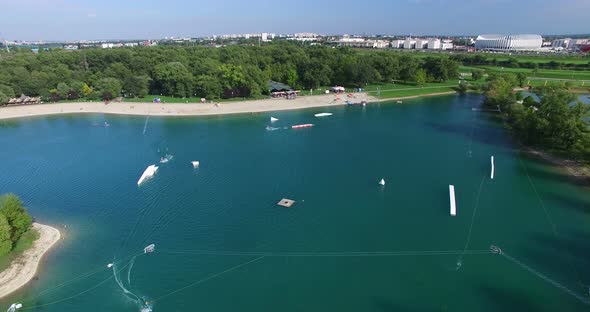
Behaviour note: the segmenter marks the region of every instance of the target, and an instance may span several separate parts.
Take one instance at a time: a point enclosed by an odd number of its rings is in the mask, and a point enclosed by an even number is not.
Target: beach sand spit
[[[94,113],[136,115],[169,116],[199,116],[233,114],[254,113],[272,111],[291,110],[307,108],[344,105],[347,100],[357,103],[362,101],[373,102],[379,101],[378,99],[363,93],[355,93],[353,97],[348,97],[344,94],[339,96],[339,101],[334,94],[311,96],[303,96],[292,100],[280,99],[271,99],[253,100],[219,103],[152,103],[114,102],[107,104],[100,102],[77,102],[0,107],[0,119],[4,119],[34,116],[61,114],[84,113]]]
[[[34,242],[32,247],[11,263],[10,267],[0,273],[0,299],[17,290],[28,283],[36,274],[40,262],[44,254],[60,239],[61,235],[58,229],[50,226],[37,223],[33,223],[32,227],[40,233],[40,237]]]

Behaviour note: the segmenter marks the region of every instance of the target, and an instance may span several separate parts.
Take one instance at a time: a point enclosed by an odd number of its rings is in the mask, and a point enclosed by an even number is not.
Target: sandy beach
[[[210,103],[152,103],[112,102],[107,105],[101,102],[82,102],[60,103],[4,107],[0,108],[0,119],[5,119],[34,116],[61,114],[84,113],[95,113],[137,115],[168,116],[200,116],[247,113],[288,110],[307,108],[333,106],[345,105],[345,101],[358,102],[364,101],[371,102],[376,102],[380,100],[363,93],[357,93],[351,98],[341,94],[338,101],[335,95],[302,96],[292,100],[280,99],[269,99],[220,103],[216,104]]]
[[[0,299],[17,290],[28,283],[35,275],[40,262],[43,256],[61,237],[59,230],[50,226],[34,223],[33,224],[33,228],[40,232],[40,236],[33,244],[33,246],[11,264],[9,268],[0,273]]]

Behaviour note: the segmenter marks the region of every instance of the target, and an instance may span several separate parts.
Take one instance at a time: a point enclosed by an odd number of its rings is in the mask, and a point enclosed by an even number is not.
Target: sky
[[[354,34],[475,35],[482,33],[517,34],[522,33],[545,34],[571,34],[590,33],[590,0],[360,0],[300,0],[294,1],[260,0],[31,0],[0,0],[0,39],[17,40],[71,40],[94,39],[156,39],[166,37],[197,37],[218,34],[247,33],[280,33],[312,32],[322,34]]]

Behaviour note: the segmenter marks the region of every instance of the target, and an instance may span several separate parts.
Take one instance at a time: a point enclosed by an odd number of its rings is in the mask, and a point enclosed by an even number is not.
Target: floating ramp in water
[[[149,165],[151,166],[148,166],[140,178],[137,183],[138,186],[144,182],[146,180],[154,176],[156,173],[158,169],[158,167],[154,165]]]
[[[298,129],[305,128],[309,128],[314,126],[314,124],[301,124],[299,125],[294,125],[290,127],[293,129]]]
[[[493,179],[494,179],[495,170],[494,161],[494,156],[491,156],[491,173],[490,178]]]
[[[455,190],[454,185],[449,185],[450,206],[450,215],[452,216],[456,216],[456,207],[455,194]]]

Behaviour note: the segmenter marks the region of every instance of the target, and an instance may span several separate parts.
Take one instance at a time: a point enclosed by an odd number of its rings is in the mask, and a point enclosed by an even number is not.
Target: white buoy
[[[454,185],[449,185],[450,204],[450,215],[452,216],[456,216],[456,207],[455,196],[455,192]]]
[[[270,122],[275,122],[279,120],[279,119],[274,117],[270,117]]]
[[[494,156],[491,156],[491,179],[494,179],[495,170],[494,161]]]
[[[200,161],[191,161],[191,163],[193,167],[194,168],[198,168],[200,163],[198,162]]]
[[[379,181],[379,185],[384,186],[385,184],[385,180],[383,178]]]

